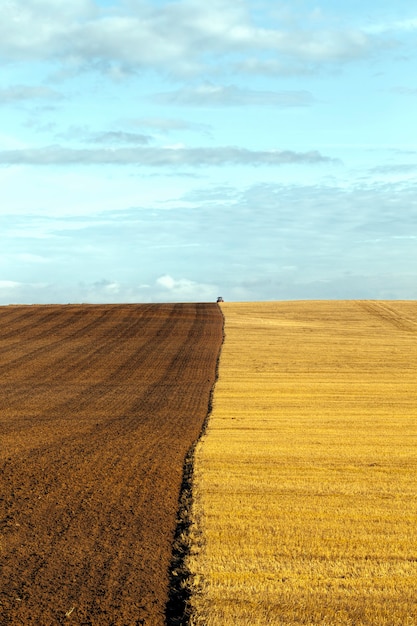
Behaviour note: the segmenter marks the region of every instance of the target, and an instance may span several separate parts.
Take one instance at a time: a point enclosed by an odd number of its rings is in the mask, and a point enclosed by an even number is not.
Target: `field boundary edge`
[[[185,457],[183,468],[183,474],[178,502],[177,522],[174,537],[171,563],[169,569],[169,591],[165,614],[166,626],[189,626],[191,615],[190,605],[191,589],[191,573],[186,564],[187,558],[190,553],[192,542],[190,535],[192,523],[193,489],[194,463],[196,447],[206,432],[213,407],[213,401],[215,389],[219,374],[220,359],[225,338],[225,317],[220,305],[218,305],[222,318],[222,337],[217,356],[213,384],[209,393],[207,412],[203,422],[201,430],[197,438],[190,447]]]

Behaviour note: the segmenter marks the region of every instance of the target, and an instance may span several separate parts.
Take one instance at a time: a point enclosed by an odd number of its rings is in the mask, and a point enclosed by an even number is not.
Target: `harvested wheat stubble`
[[[184,458],[189,447],[197,439],[205,419],[221,341],[223,318],[217,304],[171,304],[163,305],[61,305],[0,307],[0,623],[5,626],[66,624],[95,626],[144,624],[152,626],[163,624],[169,584],[168,574]]]
[[[199,440],[194,458],[192,550],[187,559],[193,587],[191,623],[197,626],[417,626],[417,303],[396,301],[312,301],[221,304],[225,319],[225,337],[209,422],[203,438]]]

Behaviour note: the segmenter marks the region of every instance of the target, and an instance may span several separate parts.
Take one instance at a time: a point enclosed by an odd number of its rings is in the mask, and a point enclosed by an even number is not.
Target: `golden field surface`
[[[417,303],[394,301],[313,301],[301,302],[223,304],[225,335],[208,429],[195,450],[192,547],[187,563],[192,575],[191,624],[201,626],[256,625],[363,626],[416,626],[417,618]]]

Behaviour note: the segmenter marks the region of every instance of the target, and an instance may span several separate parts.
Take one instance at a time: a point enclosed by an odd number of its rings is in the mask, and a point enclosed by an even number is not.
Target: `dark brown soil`
[[[0,307],[0,626],[50,626],[60,624],[94,626],[163,625],[169,585],[169,568],[185,454],[200,433],[207,411],[222,339],[222,313],[216,304],[70,305]]]

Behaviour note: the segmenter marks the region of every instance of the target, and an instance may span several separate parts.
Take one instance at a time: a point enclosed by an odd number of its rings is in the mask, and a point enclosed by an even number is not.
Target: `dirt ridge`
[[[191,573],[187,565],[187,558],[190,552],[190,531],[192,523],[194,461],[196,446],[205,433],[212,413],[215,388],[218,379],[221,353],[225,338],[225,320],[224,315],[219,305],[222,317],[222,339],[216,362],[214,381],[210,391],[207,410],[198,439],[191,444],[184,461],[183,474],[178,506],[177,523],[174,536],[172,556],[169,573],[170,584],[167,604],[165,613],[167,626],[189,626],[191,615],[189,602],[191,595]]]

